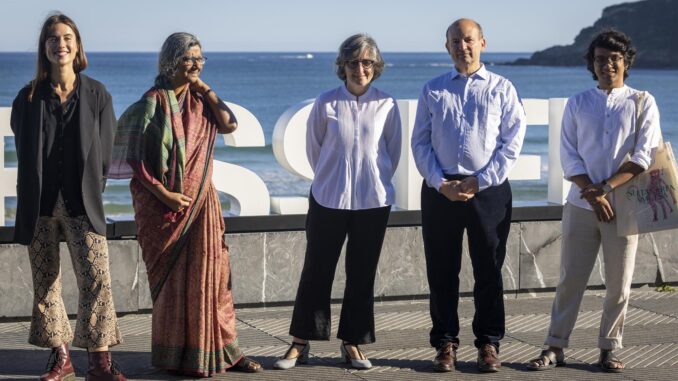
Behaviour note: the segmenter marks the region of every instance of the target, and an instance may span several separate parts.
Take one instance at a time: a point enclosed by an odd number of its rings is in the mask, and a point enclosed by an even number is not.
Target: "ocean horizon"
[[[207,60],[201,78],[214,89],[222,99],[240,105],[254,114],[263,127],[267,146],[252,148],[234,148],[224,146],[223,139],[219,138],[215,155],[216,159],[244,167],[255,172],[264,180],[272,196],[307,196],[310,183],[287,172],[277,163],[272,152],[271,141],[274,124],[286,109],[341,84],[334,71],[335,52],[206,52]],[[530,57],[531,53],[483,53],[482,59],[490,70],[506,77],[513,82],[522,98],[552,98],[567,97],[596,86],[585,66],[570,67],[516,66],[506,64],[518,58]],[[157,70],[157,52],[88,52],[89,66],[84,73],[104,83],[112,96],[116,116],[121,116],[122,112],[152,86]],[[382,52],[387,65],[382,76],[372,84],[399,99],[417,99],[425,81],[452,69],[451,60],[445,52],[434,53],[408,52]],[[659,106],[664,140],[676,144],[678,140],[678,98],[675,93],[678,88],[678,69],[643,69],[631,68],[627,84],[632,87],[648,91],[654,95]],[[547,160],[547,126],[529,126],[522,153],[542,156],[542,178],[538,180],[512,182],[515,201],[537,201],[546,199]],[[0,107],[9,107],[17,93],[34,75],[35,53],[0,53],[0,76],[5,79],[0,87]],[[111,180],[103,197],[107,216],[116,219],[129,219],[132,215],[131,202],[127,181]],[[16,166],[13,138],[6,138],[5,160],[7,168]],[[10,225],[14,218],[15,198],[6,198],[6,219]],[[228,197],[220,195],[224,205],[229,203]]]

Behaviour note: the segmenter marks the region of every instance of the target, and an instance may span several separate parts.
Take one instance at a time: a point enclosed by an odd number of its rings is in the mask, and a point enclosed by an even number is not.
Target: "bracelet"
[[[214,91],[210,88],[204,92],[205,97],[206,96],[211,92],[212,92]]]

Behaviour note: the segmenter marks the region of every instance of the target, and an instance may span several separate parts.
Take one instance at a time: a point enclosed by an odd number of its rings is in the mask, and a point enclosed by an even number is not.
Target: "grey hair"
[[[158,67],[158,75],[157,79],[163,78],[170,81],[175,75],[180,64],[182,64],[182,57],[187,53],[189,49],[195,46],[201,47],[201,44],[197,37],[189,33],[182,32],[178,32],[170,35],[163,44],[159,54]]]
[[[357,58],[365,51],[370,51],[375,58],[375,61],[373,67],[373,81],[380,77],[384,69],[385,63],[378,47],[374,39],[366,34],[355,34],[346,39],[339,47],[338,55],[335,62],[336,66],[336,74],[342,81],[346,82],[345,66],[347,62]]]

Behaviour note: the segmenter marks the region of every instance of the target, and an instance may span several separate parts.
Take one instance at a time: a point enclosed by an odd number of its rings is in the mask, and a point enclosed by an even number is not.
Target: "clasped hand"
[[[614,211],[609,201],[605,196],[606,195],[603,189],[603,184],[598,183],[596,184],[590,184],[582,189],[580,193],[580,198],[586,200],[592,207],[598,220],[602,222],[609,222],[615,217]]]
[[[190,197],[180,193],[172,192],[168,192],[165,196],[163,201],[172,211],[177,212],[182,211],[189,206],[192,200]]]
[[[478,185],[477,178],[473,176],[470,176],[461,180],[444,180],[440,187],[440,193],[442,194],[451,201],[467,201],[474,197],[474,196],[478,191]]]

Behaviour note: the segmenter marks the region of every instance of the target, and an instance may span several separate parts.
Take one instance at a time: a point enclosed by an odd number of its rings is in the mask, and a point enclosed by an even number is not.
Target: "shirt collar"
[[[616,97],[626,92],[628,87],[625,83],[622,87],[617,88],[613,88],[610,93],[609,96],[614,97]],[[601,88],[596,87],[595,86],[596,93],[606,97],[608,96],[608,93],[604,90],[599,89]]]
[[[345,84],[341,86],[342,92],[347,98],[351,100],[355,100],[356,96],[349,91],[348,90]],[[369,99],[374,90],[374,86],[370,85],[367,91],[362,95],[357,98],[361,100],[365,99]]]
[[[76,72],[76,86],[74,90],[69,95],[66,103],[79,100],[81,81],[80,74]],[[45,89],[50,99],[59,99],[54,88],[49,79],[46,79],[44,83]]]
[[[484,63],[481,62],[481,66],[479,70],[478,70],[470,76],[467,78],[470,78],[487,79],[489,74]],[[461,78],[465,78],[467,77],[463,75],[458,72],[454,66],[453,66],[452,70],[450,73],[450,77],[452,80]]]

